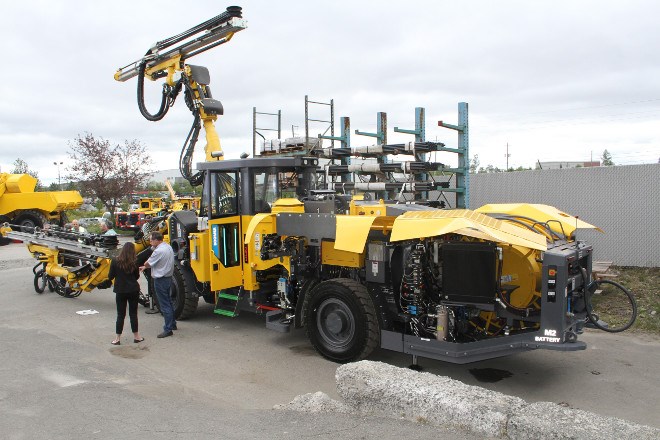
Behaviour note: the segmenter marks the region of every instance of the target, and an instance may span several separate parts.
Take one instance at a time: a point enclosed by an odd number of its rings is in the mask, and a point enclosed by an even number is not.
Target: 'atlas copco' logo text
[[[557,335],[557,330],[547,329],[544,332],[544,336],[536,336],[535,339],[536,342],[544,342],[559,343],[560,339]]]

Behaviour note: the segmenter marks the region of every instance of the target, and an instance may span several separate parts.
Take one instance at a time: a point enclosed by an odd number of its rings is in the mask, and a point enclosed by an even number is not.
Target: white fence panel
[[[563,210],[603,229],[605,234],[593,231],[578,231],[578,239],[582,239],[594,245],[594,256],[596,260],[611,261],[617,266],[660,267],[660,164],[645,164],[641,165],[527,171],[470,175],[470,208],[475,209],[487,203],[508,203],[523,202],[548,204]]]

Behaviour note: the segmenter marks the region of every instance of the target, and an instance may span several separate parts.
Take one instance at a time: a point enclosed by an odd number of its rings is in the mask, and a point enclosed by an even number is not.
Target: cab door
[[[238,173],[234,171],[217,171],[210,174],[210,195],[208,228],[209,228],[210,269],[211,291],[217,291],[241,286],[243,274],[242,247],[242,223],[238,208],[239,195],[238,190]]]

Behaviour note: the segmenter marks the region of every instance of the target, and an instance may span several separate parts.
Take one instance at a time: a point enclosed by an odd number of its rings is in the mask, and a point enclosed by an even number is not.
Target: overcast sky
[[[376,112],[388,113],[389,142],[413,140],[411,136],[394,136],[393,127],[414,128],[414,107],[424,107],[427,113],[426,138],[456,146],[456,132],[437,127],[438,120],[456,124],[458,101],[470,103],[470,156],[478,154],[481,165],[505,166],[508,142],[510,166],[533,167],[536,161],[597,161],[606,148],[617,164],[657,163],[660,153],[660,25],[660,3],[652,1],[406,1],[284,1],[248,0],[241,2],[205,1],[105,1],[27,0],[3,3],[0,25],[3,65],[0,73],[0,170],[10,172],[17,157],[23,159],[47,183],[58,180],[54,162],[63,162],[62,176],[69,165],[67,144],[85,131],[116,143],[136,139],[145,144],[159,169],[177,168],[180,150],[193,118],[181,99],[160,123],[143,120],[136,105],[136,79],[121,84],[112,78],[116,69],[140,58],[154,42],[179,33],[224,11],[228,5],[241,5],[249,28],[235,35],[232,41],[192,59],[189,63],[207,66],[211,73],[213,95],[224,104],[225,113],[216,124],[227,158],[252,150],[252,110],[283,113],[283,137],[304,133],[304,98],[335,103],[335,117],[350,116],[352,130],[376,132]],[[156,84],[150,84],[147,106],[153,113],[159,104]],[[373,139],[352,134],[352,146],[372,145]],[[328,119],[327,109],[313,107],[312,119]],[[259,125],[276,124],[274,120],[260,119]],[[452,164],[452,155],[437,160]],[[312,136],[326,128],[312,127]]]

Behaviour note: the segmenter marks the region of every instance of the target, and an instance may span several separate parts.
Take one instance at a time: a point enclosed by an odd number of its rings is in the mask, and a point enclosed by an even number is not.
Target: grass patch
[[[660,268],[630,267],[612,267],[609,271],[618,275],[612,280],[621,284],[632,292],[637,302],[638,308],[638,317],[631,330],[651,333],[660,336]]]

